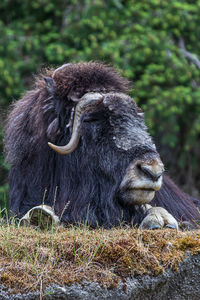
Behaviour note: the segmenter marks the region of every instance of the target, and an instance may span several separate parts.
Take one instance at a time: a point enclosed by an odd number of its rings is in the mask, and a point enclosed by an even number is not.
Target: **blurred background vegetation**
[[[58,66],[67,62],[72,62],[96,60],[111,64],[134,83],[131,94],[145,112],[147,124],[154,139],[169,174],[186,192],[198,196],[200,189],[200,90],[200,47],[200,0],[170,0],[166,1],[156,0],[89,0],[82,1],[73,0],[0,0],[0,123],[1,150],[0,161],[0,204],[2,208],[6,205],[8,197],[7,171],[9,167],[4,163],[2,151],[3,123],[9,106],[15,99],[19,99],[27,89],[31,88],[34,76],[43,68],[47,66]]]

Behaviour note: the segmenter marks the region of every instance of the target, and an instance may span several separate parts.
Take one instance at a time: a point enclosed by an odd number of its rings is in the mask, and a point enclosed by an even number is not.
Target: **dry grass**
[[[4,225],[0,227],[0,281],[13,292],[41,290],[52,283],[56,283],[60,285],[65,284],[69,285],[75,282],[79,282],[85,279],[92,281],[96,281],[102,286],[106,286],[110,288],[117,286],[119,280],[131,276],[135,276],[141,274],[149,274],[155,276],[169,268],[177,271],[178,263],[184,259],[187,251],[196,254],[200,252],[200,230],[189,232],[178,232],[169,229],[152,231],[127,228],[115,228],[111,230],[100,229],[90,230],[86,227],[56,228],[55,227],[48,231],[40,231],[30,227],[18,228],[13,225]]]

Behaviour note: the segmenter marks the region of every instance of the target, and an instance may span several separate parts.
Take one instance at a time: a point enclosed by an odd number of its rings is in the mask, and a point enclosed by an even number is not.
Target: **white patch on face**
[[[152,181],[150,178],[146,177],[138,170],[137,165],[138,165],[143,162],[137,161],[137,164],[133,163],[129,165],[126,171],[126,173],[120,185],[120,188],[123,188],[129,181],[129,188],[132,189],[152,189],[156,191],[159,190],[162,184],[162,176],[156,181]],[[163,170],[163,165],[161,161],[159,159],[158,162],[153,168],[156,172],[160,172],[158,171]],[[151,162],[149,165],[151,166]]]
[[[124,177],[119,188],[123,190],[123,202],[134,205],[140,205],[148,203],[152,200],[155,195],[155,192],[161,188],[162,182],[162,177],[161,175],[164,169],[163,165],[161,161],[158,157],[154,158],[151,160],[146,159],[142,160],[138,160],[130,164],[127,169]],[[151,177],[145,174],[138,166],[142,166],[145,168],[150,170],[153,174],[160,174],[158,179],[151,179]]]

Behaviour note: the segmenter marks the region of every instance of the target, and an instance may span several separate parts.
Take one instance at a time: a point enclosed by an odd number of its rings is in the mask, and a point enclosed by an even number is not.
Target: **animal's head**
[[[53,119],[48,127],[47,132],[50,141],[49,146],[65,158],[62,158],[64,167],[64,159],[69,160],[75,157],[79,165],[85,168],[85,176],[91,176],[95,177],[97,182],[92,184],[98,185],[99,178],[103,178],[108,181],[115,187],[116,201],[123,205],[131,205],[147,203],[153,199],[155,192],[160,189],[162,182],[162,175],[164,168],[153,142],[146,128],[142,111],[130,97],[126,93],[128,85],[127,81],[121,77],[117,72],[110,68],[101,64],[95,63],[80,63],[78,64],[67,64],[55,70],[50,77],[45,78],[47,90],[52,104],[52,98],[57,109],[57,117]],[[92,178],[87,178],[87,180],[92,182]],[[77,181],[81,179],[77,174]],[[88,164],[84,166],[83,160]],[[80,172],[84,173],[84,169]]]

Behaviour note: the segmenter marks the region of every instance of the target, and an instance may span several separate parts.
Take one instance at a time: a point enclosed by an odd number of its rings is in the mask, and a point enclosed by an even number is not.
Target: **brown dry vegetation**
[[[111,230],[100,229],[90,230],[86,227],[54,228],[48,231],[43,231],[37,230],[31,227],[17,228],[13,225],[0,226],[0,282],[2,283],[14,293],[21,291],[33,291],[37,289],[43,290],[48,285],[55,283],[62,285],[81,281],[85,279],[98,282],[102,286],[106,286],[110,288],[117,286],[119,280],[123,280],[129,276],[136,276],[142,274],[147,274],[155,276],[170,268],[175,271],[178,269],[178,263],[184,259],[188,250],[193,254],[200,253],[200,230],[187,232],[179,232],[169,229],[152,231],[127,228],[115,228]]]

